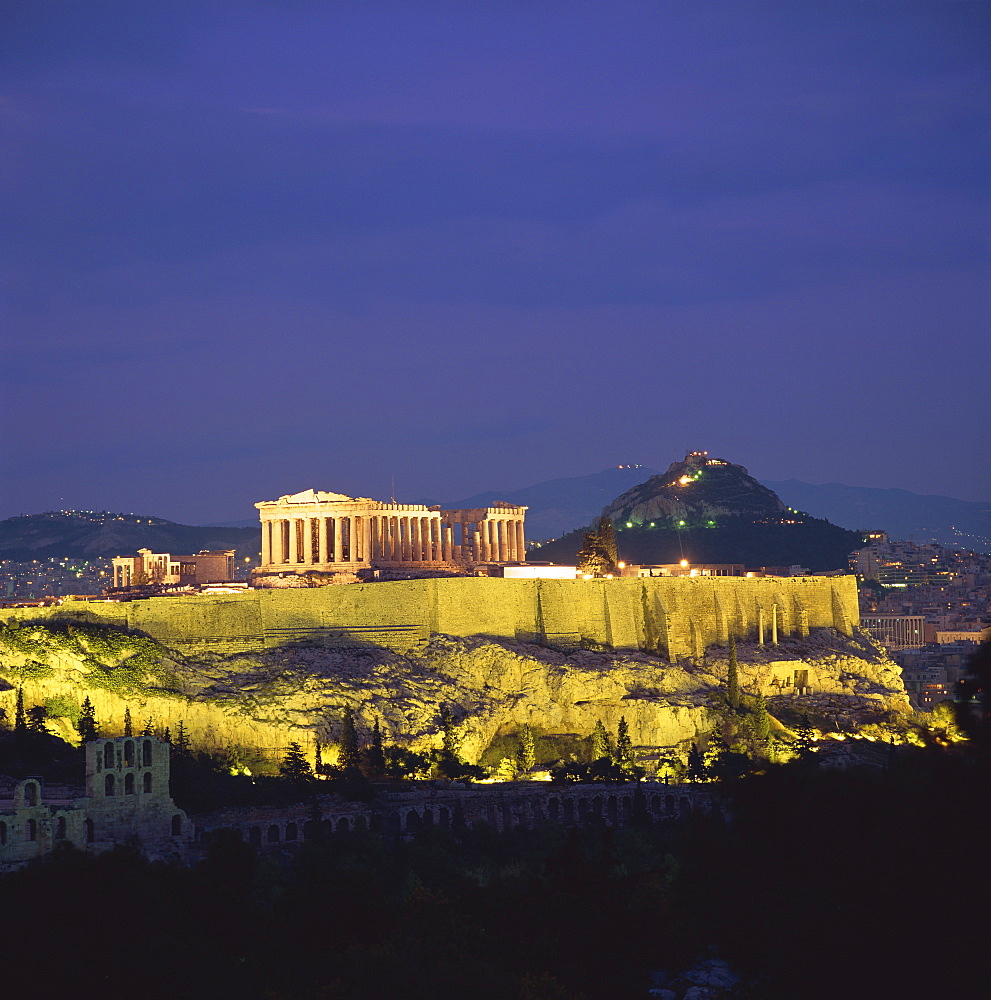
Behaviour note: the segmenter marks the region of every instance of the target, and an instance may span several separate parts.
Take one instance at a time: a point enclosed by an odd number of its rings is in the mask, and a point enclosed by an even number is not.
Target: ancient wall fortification
[[[787,578],[625,578],[610,580],[542,580],[479,578],[423,579],[307,589],[249,591],[243,594],[153,598],[125,603],[68,602],[60,607],[0,610],[0,620],[77,620],[136,630],[178,649],[210,649],[225,653],[253,650],[309,638],[344,647],[379,646],[402,651],[424,644],[432,634],[518,639],[566,648],[582,645],[653,652],[673,660],[679,656],[702,656],[708,646],[725,644],[731,635],[739,639],[806,636],[810,628],[833,627],[848,635],[859,620],[854,576]]]

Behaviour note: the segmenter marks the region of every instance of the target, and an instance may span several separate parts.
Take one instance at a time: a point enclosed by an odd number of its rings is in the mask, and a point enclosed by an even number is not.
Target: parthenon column
[[[305,565],[313,565],[313,547],[312,543],[313,525],[313,519],[309,517],[302,519],[303,535],[303,561]]]
[[[338,516],[334,518],[334,531],[333,562],[337,563],[342,561],[342,518]]]
[[[267,521],[261,521],[261,565],[268,565],[271,561],[271,522]]]
[[[517,553],[516,559],[519,561],[525,560],[526,556],[524,533],[524,524],[522,520],[517,520],[515,526],[516,531]]]
[[[361,534],[362,544],[361,551],[362,561],[368,562],[372,559],[371,537],[372,519],[366,515],[361,518]]]
[[[510,560],[509,552],[508,523],[505,519],[498,522],[499,545],[499,560],[503,562]]]
[[[441,535],[441,553],[443,561],[452,561],[453,557],[453,526],[445,522],[439,522]]]
[[[318,563],[323,564],[328,563],[327,538],[327,519],[322,515],[318,520]]]

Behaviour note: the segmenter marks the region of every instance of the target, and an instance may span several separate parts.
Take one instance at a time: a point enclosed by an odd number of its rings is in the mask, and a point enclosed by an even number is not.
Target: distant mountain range
[[[239,560],[250,557],[257,560],[260,544],[259,527],[235,527],[189,526],[150,516],[125,514],[59,511],[15,517],[0,521],[0,559],[20,562],[41,559],[65,557],[76,559],[92,559],[135,554],[139,548],[176,555],[193,554],[203,549],[234,549]]]

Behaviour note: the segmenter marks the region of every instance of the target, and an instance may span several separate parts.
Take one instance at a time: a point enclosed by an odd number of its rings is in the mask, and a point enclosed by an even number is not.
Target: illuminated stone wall
[[[58,608],[0,610],[0,619],[68,618],[141,630],[169,646],[235,652],[313,637],[345,646],[376,645],[403,651],[426,642],[431,634],[519,639],[566,647],[595,644],[616,649],[644,649],[666,657],[701,656],[709,645],[724,645],[730,636],[765,639],[806,634],[810,628],[834,627],[848,635],[859,620],[854,576],[787,578],[659,578],[600,580],[540,580],[485,578],[423,579],[292,590],[253,590],[242,594],[152,598],[123,604],[70,602]]]

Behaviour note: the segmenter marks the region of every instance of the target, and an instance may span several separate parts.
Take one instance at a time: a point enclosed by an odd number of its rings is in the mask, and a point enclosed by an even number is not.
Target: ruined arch
[[[112,797],[115,795],[115,777],[112,773],[105,776],[105,796]]]
[[[105,744],[104,751],[104,765],[105,769],[113,769],[115,765],[115,746],[113,742],[109,742]]]
[[[269,826],[267,833],[267,843],[278,843],[280,840],[280,830],[277,824],[273,824]]]
[[[145,739],[142,744],[142,766],[149,767],[152,765],[152,745],[151,740]]]
[[[125,767],[130,767],[134,765],[134,750],[135,748],[133,740],[127,740],[124,745],[124,752],[123,759]]]
[[[124,781],[124,795],[134,794],[135,790],[135,781],[133,773],[126,773]]]
[[[144,772],[142,780],[143,793],[152,793],[152,776],[151,772]]]

